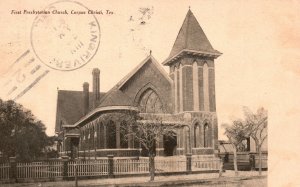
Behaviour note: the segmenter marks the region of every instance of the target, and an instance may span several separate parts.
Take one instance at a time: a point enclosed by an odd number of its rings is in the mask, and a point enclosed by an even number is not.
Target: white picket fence
[[[5,180],[9,179],[9,175],[10,167],[9,163],[3,163],[5,164],[0,164],[0,180]]]
[[[139,174],[143,173],[145,174],[149,173],[149,159],[145,157],[140,157],[139,159],[133,158],[113,158],[113,160],[109,160],[108,158],[93,160],[65,161],[52,161],[42,162],[20,163],[16,163],[16,179],[43,179],[48,178],[52,179],[57,178],[74,177],[76,169],[77,167],[77,176],[102,176],[109,175],[111,171],[114,175]],[[176,172],[183,172],[187,171],[187,161],[186,157],[155,157],[155,172],[159,173]],[[219,170],[221,165],[221,160],[218,158],[211,157],[213,158],[192,158],[191,163],[191,171],[200,171]],[[10,171],[10,163],[0,164],[0,180],[5,180],[9,179]],[[110,161],[112,162],[113,166],[110,171]]]
[[[222,162],[222,160],[218,158],[209,158],[201,159],[197,158],[199,159],[192,159],[192,168],[191,166],[192,171],[204,171],[215,170],[219,170]]]
[[[267,155],[262,155],[262,168],[268,168],[268,160]],[[259,167],[259,158],[257,157],[255,157],[255,168],[258,169]]]
[[[133,174],[144,173],[148,173],[149,171],[149,161],[147,160],[140,160],[122,159],[116,159],[114,162],[114,174],[118,175],[119,174]]]
[[[75,175],[75,170],[77,166],[77,176],[94,176],[107,175],[108,173],[108,159],[99,159],[97,160],[79,161],[72,161],[68,163],[68,177],[74,177]]]
[[[55,178],[62,177],[62,172],[63,166],[62,162],[56,161],[53,161],[49,162],[42,162],[22,163],[17,163],[17,178],[20,179],[29,179],[48,178]]]
[[[168,172],[181,172],[186,171],[187,167],[186,166],[186,158],[184,157],[161,157],[162,158],[158,157],[159,158],[155,159],[155,171],[159,173]]]

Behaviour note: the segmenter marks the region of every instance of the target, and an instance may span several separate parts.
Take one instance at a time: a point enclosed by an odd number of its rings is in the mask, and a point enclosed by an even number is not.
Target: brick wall
[[[215,96],[215,74],[214,69],[209,69],[209,94],[210,110],[211,112],[215,112],[216,111]]]
[[[183,66],[182,69],[182,80],[183,98],[183,111],[192,111],[193,109],[193,71],[192,73],[193,69],[192,66]]]
[[[141,89],[146,85],[150,83],[155,89],[163,104],[164,108],[167,113],[172,113],[173,111],[172,92],[171,93],[172,87],[172,86],[170,82],[165,78],[154,64],[150,61],[149,61],[123,86],[122,91],[127,95],[134,100]]]

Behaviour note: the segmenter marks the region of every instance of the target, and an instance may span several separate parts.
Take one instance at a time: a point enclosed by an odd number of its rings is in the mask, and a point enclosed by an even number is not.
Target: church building
[[[157,62],[151,54],[119,82],[106,93],[100,91],[100,69],[94,68],[92,74],[93,79],[91,92],[89,83],[83,83],[83,91],[58,90],[56,121],[56,132],[61,138],[59,145],[59,151],[61,155],[70,154],[74,144],[78,145],[79,156],[96,157],[105,157],[111,154],[118,157],[143,156],[143,149],[139,142],[133,137],[124,138],[124,134],[120,129],[121,124],[126,126],[126,122],[117,117],[108,118],[107,116],[117,116],[122,113],[139,115],[139,119],[135,123],[145,123],[154,116],[160,117],[163,125],[176,125],[180,127],[176,129],[172,138],[162,136],[156,143],[156,156],[163,156],[184,155],[190,153],[194,155],[213,155],[218,153],[218,126],[216,110],[215,77],[215,60],[222,54],[213,48],[192,12],[189,9],[184,20],[169,56],[161,63]],[[162,65],[169,67],[169,74],[165,71]]]

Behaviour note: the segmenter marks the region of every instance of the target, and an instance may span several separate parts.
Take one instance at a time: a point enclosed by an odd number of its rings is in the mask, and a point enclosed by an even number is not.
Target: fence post
[[[190,174],[192,171],[192,155],[193,154],[190,153],[186,154],[186,170],[187,174]]]
[[[219,165],[220,163],[219,170],[219,177],[222,177],[223,169],[223,160],[221,157],[219,161],[220,162]]]
[[[67,180],[68,176],[68,165],[69,159],[64,159],[62,160],[63,164],[63,168],[62,172],[63,180]]]
[[[110,178],[114,178],[114,159],[113,161],[114,155],[107,155],[108,159],[108,177]]]
[[[17,182],[17,168],[16,157],[9,157],[10,168],[8,169],[10,169],[9,172],[9,178],[11,182]]]
[[[256,159],[255,161],[255,155],[250,153],[249,159],[249,163],[251,168],[251,170],[255,170],[255,163]]]
[[[78,168],[77,161],[78,163],[78,159],[79,158],[75,159],[75,187],[78,187]]]

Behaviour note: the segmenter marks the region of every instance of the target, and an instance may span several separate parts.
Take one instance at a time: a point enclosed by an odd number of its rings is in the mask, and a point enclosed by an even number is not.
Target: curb
[[[206,184],[210,185],[215,184],[234,183],[238,183],[239,181],[255,179],[260,179],[267,178],[267,176],[253,176],[249,177],[226,177],[216,178],[206,179],[192,180],[188,180],[168,181],[157,181],[140,183],[136,183],[116,184],[102,184],[104,185],[94,184],[81,185],[79,186],[86,187],[90,187],[94,186],[101,187],[146,187],[161,186],[165,187],[170,186],[177,186],[199,184]]]

